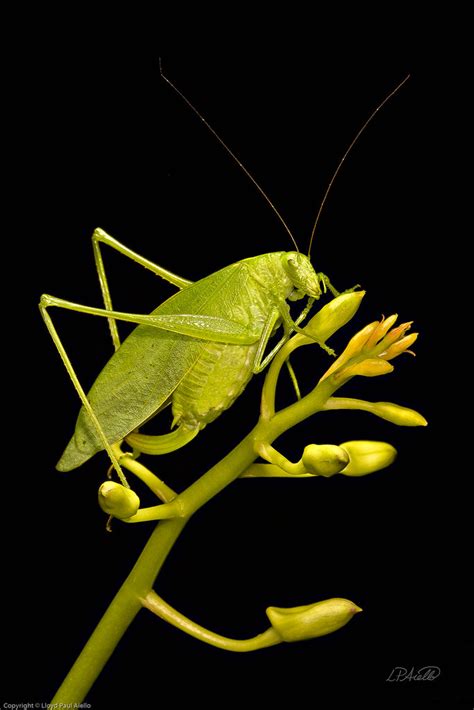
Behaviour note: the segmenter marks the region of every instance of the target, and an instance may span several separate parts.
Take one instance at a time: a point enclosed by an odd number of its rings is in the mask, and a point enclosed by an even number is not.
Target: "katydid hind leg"
[[[47,328],[80,399],[102,443],[105,450],[106,450],[122,484],[128,487],[127,480],[106,436],[75,371],[73,366],[50,316],[47,309],[49,304],[42,299],[39,305],[40,311]]]
[[[104,243],[128,258],[154,273],[178,288],[180,290],[192,284],[193,282],[170,271],[162,267],[137,253],[106,233],[103,229],[98,228],[94,231],[92,239],[94,244]]]
[[[115,319],[136,324],[149,326],[161,330],[188,336],[197,339],[230,344],[251,345],[259,339],[257,334],[236,322],[223,318],[199,314],[161,314],[157,313],[145,314],[137,314],[122,312],[87,306],[49,295],[44,293],[41,298],[41,306],[46,307],[54,306],[85,314]]]
[[[107,234],[104,230],[97,228],[94,232],[92,238],[93,250],[95,263],[105,308],[111,312],[113,309],[111,295],[104,263],[100,246],[102,243],[114,249],[124,256],[146,268],[162,278],[168,281],[181,290],[192,283],[192,282],[177,275],[163,268],[138,254]],[[120,339],[115,317],[108,317],[110,331],[115,351],[120,347]]]

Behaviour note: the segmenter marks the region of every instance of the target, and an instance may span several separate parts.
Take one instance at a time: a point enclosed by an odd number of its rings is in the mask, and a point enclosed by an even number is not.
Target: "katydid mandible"
[[[106,449],[122,481],[124,477],[112,449],[113,444],[124,439],[135,451],[152,454],[165,454],[184,446],[234,402],[254,374],[262,371],[307,315],[313,303],[328,287],[333,294],[337,293],[326,276],[314,270],[309,257],[297,251],[270,253],[245,259],[193,283],[168,271],[135,253],[98,228],[93,235],[94,254],[105,306],[103,309],[84,306],[47,295],[42,296],[40,304],[41,313],[83,404],[76,425],[75,432],[57,465],[59,471],[68,471],[78,467],[99,451]],[[47,310],[51,305],[108,318],[115,351],[86,396]],[[105,243],[181,289],[148,315],[114,312],[99,244]],[[168,406],[172,405],[173,423],[170,433],[155,436],[140,434],[138,428]],[[280,214],[255,180],[189,101],[161,72],[162,77],[189,105],[248,176],[270,205],[296,244],[290,231]],[[379,109],[406,81],[408,76],[380,104],[358,132],[341,159],[324,195],[311,235],[310,248],[321,210],[331,186],[344,160],[361,133]],[[115,320],[132,322],[138,325],[121,345]],[[291,317],[288,302],[305,298],[309,300],[296,320]],[[267,346],[280,325],[284,327],[282,337],[267,354]]]

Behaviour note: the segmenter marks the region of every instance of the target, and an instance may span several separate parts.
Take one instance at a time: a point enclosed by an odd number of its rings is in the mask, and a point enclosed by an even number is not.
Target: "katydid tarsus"
[[[230,265],[194,283],[172,273],[135,253],[100,229],[96,229],[92,238],[94,255],[105,308],[89,307],[47,295],[42,296],[39,309],[82,402],[74,434],[57,465],[58,470],[67,471],[80,466],[98,451],[106,450],[122,482],[128,485],[112,448],[113,444],[124,439],[135,451],[152,454],[169,453],[185,445],[235,401],[254,374],[262,371],[294,331],[298,331],[314,302],[328,289],[337,295],[327,276],[314,270],[310,260],[311,246],[321,211],[333,182],[347,155],[362,132],[379,109],[406,81],[407,77],[380,104],[358,132],[339,162],[321,203],[311,235],[308,256],[296,251],[270,253],[245,259]],[[48,312],[52,306],[108,318],[115,351],[86,396]],[[146,316],[114,311],[100,247],[101,243],[109,246],[177,287],[179,291]],[[287,231],[297,250],[297,245],[285,221],[258,183],[202,116],[162,72],[162,77],[199,117],[262,194]],[[138,428],[168,406],[172,405],[173,420],[171,433],[153,436],[139,433]],[[121,345],[116,320],[132,322],[138,325]],[[308,302],[296,319],[291,318],[288,302],[308,297]],[[270,340],[281,325],[284,330],[281,337],[268,353]],[[319,345],[331,352],[323,342]]]

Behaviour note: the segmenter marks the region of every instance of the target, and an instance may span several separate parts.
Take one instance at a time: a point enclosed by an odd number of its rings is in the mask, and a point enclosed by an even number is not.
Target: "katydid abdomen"
[[[219,416],[221,412],[231,406],[250,380],[256,353],[257,345],[245,346],[206,342],[196,363],[175,391],[172,401],[172,407],[174,420],[190,428],[197,426],[201,429]]]
[[[149,453],[166,453],[186,444],[205,426],[231,405],[242,392],[255,370],[271,334],[282,318],[290,321],[285,301],[309,296],[317,299],[321,292],[318,278],[308,258],[298,252],[275,252],[240,261],[184,288],[159,306],[151,316],[188,316],[195,329],[200,316],[221,319],[238,325],[243,333],[242,344],[228,341],[228,337],[204,330],[199,336],[167,331],[155,326],[138,325],[110,359],[91,388],[88,398],[108,442],[112,444],[127,437],[133,447]],[[105,447],[87,411],[82,406],[73,436],[57,465],[58,470],[67,471],[79,466]],[[169,434],[153,437],[132,433],[172,401],[174,422],[179,427]]]

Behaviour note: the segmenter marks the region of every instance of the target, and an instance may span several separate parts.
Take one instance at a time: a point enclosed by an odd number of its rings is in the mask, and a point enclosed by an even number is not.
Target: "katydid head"
[[[290,279],[294,286],[295,290],[290,296],[290,300],[298,300],[307,296],[317,299],[320,297],[322,292],[318,276],[313,267],[309,258],[305,255],[299,252],[285,252],[281,258],[284,270]]]

